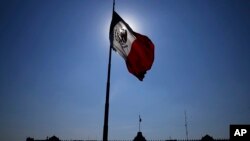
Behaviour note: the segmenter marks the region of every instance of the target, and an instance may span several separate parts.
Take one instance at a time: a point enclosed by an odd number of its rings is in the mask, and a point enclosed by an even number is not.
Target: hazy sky
[[[147,73],[143,82],[138,79],[128,72],[123,58],[113,51],[112,56],[109,131],[109,139],[132,139],[136,136],[138,129],[138,117],[140,113],[142,120],[142,131],[146,139],[154,139],[185,138],[184,111],[187,111],[189,137],[198,139],[207,134],[217,138],[229,138],[229,124],[250,124],[250,0],[244,0],[146,0],[117,0],[115,9],[118,13],[135,31],[148,36],[155,45],[155,60],[151,70]],[[109,41],[109,26],[112,14],[112,0],[43,0],[17,1],[1,0],[0,6],[0,141],[23,141],[29,136],[39,139],[44,139],[48,136],[56,135],[61,139],[102,139],[106,85]]]

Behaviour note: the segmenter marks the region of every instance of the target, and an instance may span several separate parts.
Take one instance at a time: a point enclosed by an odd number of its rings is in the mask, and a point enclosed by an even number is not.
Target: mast
[[[103,135],[103,141],[108,141],[108,127],[109,111],[109,103],[110,87],[110,79],[111,63],[112,51],[112,47],[110,44],[109,52],[108,67],[107,81],[106,90],[106,96],[105,107],[104,120]],[[113,8],[112,15],[114,11],[115,1],[115,0],[113,0]]]
[[[188,130],[187,123],[187,119],[186,110],[184,114],[185,114],[185,124],[186,136],[187,141],[188,139]]]

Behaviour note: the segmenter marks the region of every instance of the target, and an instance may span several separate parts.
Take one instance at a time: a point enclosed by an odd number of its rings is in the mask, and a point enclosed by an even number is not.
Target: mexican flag
[[[154,60],[154,45],[150,39],[146,36],[135,32],[131,28],[115,11],[113,11],[113,15],[110,27],[110,33],[109,35],[111,47],[123,57],[126,63],[128,71],[134,75],[141,81],[143,80],[144,76],[148,70],[150,70]]]

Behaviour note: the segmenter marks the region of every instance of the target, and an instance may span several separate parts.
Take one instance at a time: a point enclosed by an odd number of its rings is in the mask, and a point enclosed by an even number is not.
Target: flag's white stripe
[[[133,42],[136,38],[128,29],[122,21],[118,22],[114,27],[113,34],[113,46],[118,53],[119,53],[125,60],[128,55],[131,49],[131,46]]]

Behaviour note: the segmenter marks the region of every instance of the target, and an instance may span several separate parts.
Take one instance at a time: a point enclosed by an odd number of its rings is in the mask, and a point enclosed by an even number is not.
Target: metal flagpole
[[[141,120],[140,119],[141,119],[139,114],[139,131],[140,133],[140,124]]]
[[[186,110],[185,113],[185,123],[186,135],[187,141],[188,139],[188,130],[187,123],[187,119]]]
[[[141,123],[141,118],[139,114],[139,133],[141,129],[140,125]]]
[[[109,53],[108,69],[107,81],[106,90],[106,96],[105,107],[104,120],[103,135],[103,141],[108,141],[108,125],[109,109],[109,100],[110,84],[110,75],[111,63],[112,51],[112,47],[110,44]],[[115,0],[113,0],[113,11],[114,13]]]

